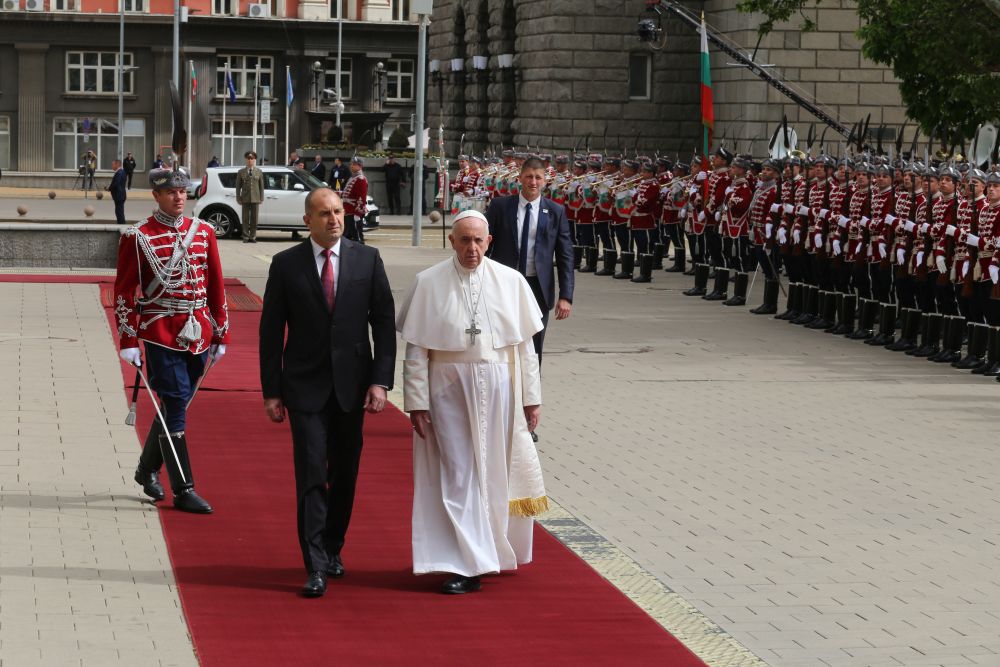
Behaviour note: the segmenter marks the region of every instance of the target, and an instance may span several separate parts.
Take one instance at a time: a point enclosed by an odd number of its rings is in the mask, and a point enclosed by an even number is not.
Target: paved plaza
[[[681,295],[691,279],[657,273],[649,286],[579,274],[573,316],[550,326],[543,365],[544,401],[539,447],[549,493],[564,513],[580,521],[744,649],[743,655],[711,664],[752,664],[752,655],[769,665],[1000,665],[1000,599],[997,489],[1000,470],[994,415],[1000,384],[931,363]],[[157,515],[151,505],[140,503],[131,477],[139,447],[134,431],[122,423],[127,408],[111,335],[94,286],[0,283],[0,363],[5,370],[0,411],[0,666],[197,664],[183,620]],[[381,249],[398,301],[417,271],[446,256],[438,232],[425,232],[423,248],[409,248],[410,231],[384,229],[368,237]],[[225,272],[262,294],[271,255],[291,245],[286,234],[263,233],[261,244],[221,243]]]

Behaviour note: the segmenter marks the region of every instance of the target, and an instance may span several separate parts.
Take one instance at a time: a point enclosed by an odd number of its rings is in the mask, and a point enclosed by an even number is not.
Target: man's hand
[[[524,406],[524,412],[527,423],[528,429],[531,433],[536,430],[541,418],[541,405]]]
[[[130,348],[124,348],[120,350],[120,358],[130,364],[137,367],[141,366],[141,355],[139,347],[132,347]]]
[[[213,362],[214,363],[219,361],[226,353],[226,344],[211,344],[209,351],[209,355]]]
[[[264,406],[268,417],[272,422],[279,423],[283,422],[285,417],[285,408],[281,399],[279,398],[264,398]]]
[[[413,427],[418,436],[422,438],[426,438],[426,435],[429,431],[431,424],[431,418],[428,410],[415,410],[410,412],[410,420]]]
[[[386,403],[386,392],[385,388],[377,385],[371,385],[367,391],[363,407],[368,412],[373,414],[381,412],[384,408]]]
[[[567,319],[571,315],[572,305],[567,299],[558,299],[555,309],[556,315],[556,319],[559,320]]]

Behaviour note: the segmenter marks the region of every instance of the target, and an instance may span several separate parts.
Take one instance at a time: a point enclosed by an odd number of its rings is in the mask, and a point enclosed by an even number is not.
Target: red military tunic
[[[202,220],[192,232],[193,219],[182,216],[176,220],[158,210],[147,219],[127,228],[120,241],[114,290],[114,307],[122,349],[138,347],[140,340],[174,350],[198,354],[207,350],[211,344],[226,344],[229,337],[228,313],[221,264],[213,228]]]
[[[727,167],[723,167],[713,170],[708,178],[707,195],[704,204],[705,219],[704,222],[706,225],[717,226],[721,223],[721,215],[720,220],[716,220],[716,212],[720,213],[726,196],[726,191],[730,186],[732,182],[732,178]]]
[[[630,220],[630,227],[634,230],[650,230],[656,227],[656,210],[659,197],[659,184],[655,176],[641,181],[636,189],[633,201],[634,206]]]
[[[863,188],[855,188],[851,195],[850,201],[848,205],[849,215],[849,221],[847,225],[847,231],[848,247],[844,249],[848,261],[857,261],[861,262],[866,259],[865,250],[865,243],[863,233],[864,227],[869,221],[871,190],[870,186]]]
[[[1000,266],[1000,224],[1000,201],[985,206],[981,214],[980,221],[979,259],[982,274],[979,279],[984,281],[990,280],[989,269],[990,265]]]
[[[918,193],[912,193],[904,188],[898,187],[895,193],[895,205],[893,214],[895,219],[892,225],[893,243],[889,250],[893,263],[900,264],[898,259],[900,249],[905,253],[913,238],[911,234],[906,231],[906,222],[912,222],[915,216],[911,212]]]
[[[352,175],[345,185],[341,195],[345,210],[345,215],[363,218],[367,213],[367,205],[368,183],[367,179],[363,172],[360,171],[356,174]]]
[[[735,239],[741,237],[747,237],[749,233],[749,214],[752,201],[754,197],[748,180],[744,177],[735,180],[729,187],[725,202],[725,210],[722,221],[722,236]]]
[[[884,259],[888,259],[888,255],[893,239],[891,225],[886,224],[886,216],[891,214],[894,209],[894,190],[891,186],[883,190],[874,192],[872,197],[869,227],[871,241],[868,254],[869,263],[878,264]],[[883,255],[883,246],[886,251]]]
[[[807,236],[804,240],[804,246],[809,254],[815,254],[823,250],[825,244],[823,238],[822,213],[827,203],[827,196],[830,185],[829,179],[816,179],[809,191],[807,199],[807,205],[809,209],[808,216]],[[817,243],[817,234],[819,238]]]
[[[945,269],[943,278],[948,280],[952,264],[954,252],[954,245],[951,238],[946,235],[947,227],[955,224],[957,220],[957,212],[961,200],[953,193],[946,197],[941,195],[934,204],[932,210],[932,220],[930,230],[930,236],[934,239],[933,254],[933,259],[929,266],[937,267],[939,258],[943,259]]]
[[[800,174],[794,181],[794,189],[792,205],[792,211],[789,215],[787,206],[785,210],[791,225],[790,244],[801,248],[806,241],[804,237],[808,229],[808,214],[807,207],[812,181],[807,181],[805,177]],[[795,242],[796,231],[799,241]]]
[[[850,182],[841,182],[835,179],[830,179],[829,202],[829,208],[825,216],[827,223],[827,234],[826,238],[827,252],[832,254],[834,241],[841,242],[843,229],[839,223],[841,215],[845,215],[846,206],[850,199],[851,187]]]
[[[767,226],[771,221],[771,208],[777,202],[778,194],[778,187],[775,181],[760,181],[754,194],[749,211],[749,224],[752,230],[755,245],[762,246],[768,244],[770,240],[767,230]]]
[[[969,269],[968,263],[970,258],[969,249],[967,243],[968,235],[972,232],[971,227],[974,215],[978,215],[977,230],[981,242],[984,230],[988,233],[989,229],[982,224],[982,212],[986,207],[986,197],[982,195],[974,201],[966,199],[960,204],[955,236],[954,266],[953,279],[959,281],[964,280],[966,273]]]

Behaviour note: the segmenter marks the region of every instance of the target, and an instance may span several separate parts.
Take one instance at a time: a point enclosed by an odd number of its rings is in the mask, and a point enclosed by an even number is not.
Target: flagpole
[[[195,84],[193,60],[189,60],[189,74],[191,89],[191,93],[188,100],[188,130],[187,134],[188,138],[187,163],[189,177],[193,176],[192,167],[192,157],[194,140],[192,131],[193,125],[193,100],[195,92]]]
[[[256,154],[257,150],[257,134],[258,104],[259,79],[260,75],[260,66],[258,61],[256,68],[256,73],[254,85],[254,99],[253,122],[252,149]]]
[[[290,154],[289,141],[289,122],[291,105],[289,101],[289,90],[286,90],[286,115],[284,144],[286,148],[286,155]],[[290,81],[290,66],[286,65],[286,89]]]
[[[222,120],[221,153],[222,164],[225,165],[232,163],[227,159],[226,148],[226,117],[227,101],[229,94],[229,67],[228,61],[225,70],[224,81]]]

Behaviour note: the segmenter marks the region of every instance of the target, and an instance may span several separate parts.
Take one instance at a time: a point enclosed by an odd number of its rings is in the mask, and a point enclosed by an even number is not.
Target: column
[[[39,172],[51,170],[51,151],[47,139],[52,134],[47,129],[45,82],[45,76],[26,76],[26,72],[45,72],[45,58],[48,47],[46,44],[14,44],[18,55],[18,70],[21,74],[18,79],[17,163],[19,171]]]

